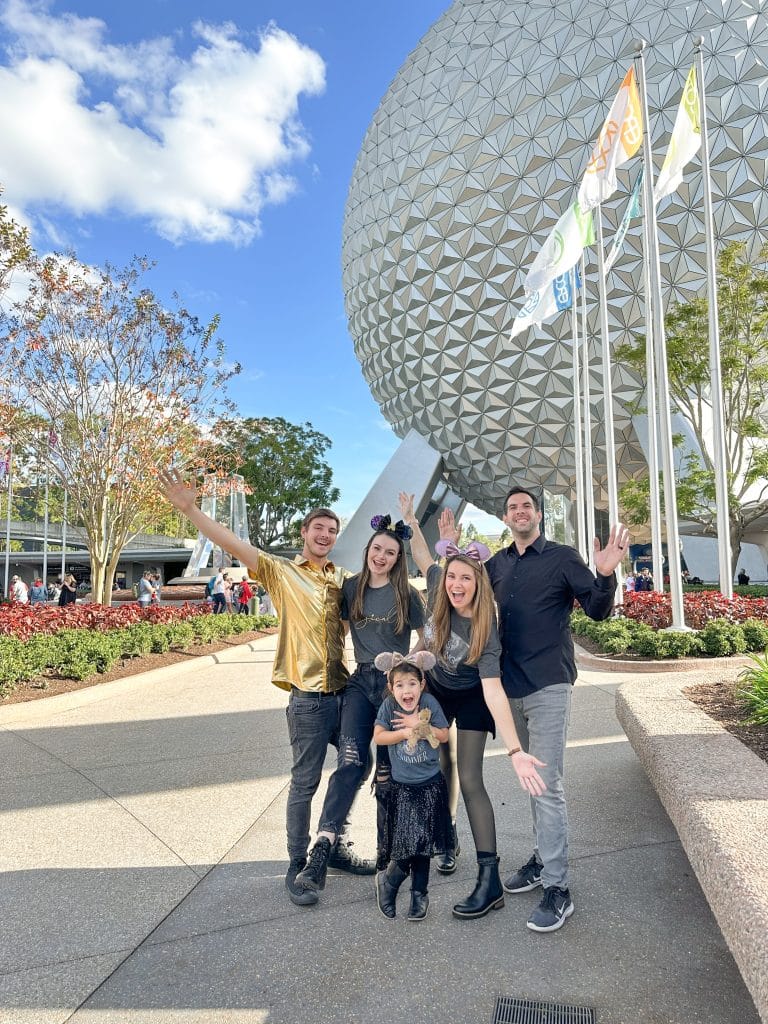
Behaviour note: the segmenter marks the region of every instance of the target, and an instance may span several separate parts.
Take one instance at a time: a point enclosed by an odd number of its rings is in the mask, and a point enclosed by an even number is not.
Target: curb
[[[654,660],[623,660],[607,654],[598,655],[587,651],[574,642],[575,654],[578,666],[590,670],[605,671],[621,673],[652,673],[657,674],[686,672],[695,670],[730,669],[739,670],[752,664],[749,658],[739,655],[726,658],[689,658]]]
[[[680,840],[763,1022],[768,1022],[768,889],[765,883],[768,860],[768,765],[683,695],[683,680],[663,679],[630,681],[620,686],[616,695],[616,714],[679,836]]]

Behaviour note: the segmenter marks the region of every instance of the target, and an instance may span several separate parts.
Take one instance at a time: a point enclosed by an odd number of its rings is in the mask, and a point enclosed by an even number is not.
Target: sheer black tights
[[[476,849],[488,853],[496,853],[496,835],[494,811],[483,781],[483,757],[488,734],[480,731],[458,730],[457,757],[459,784],[469,820]]]

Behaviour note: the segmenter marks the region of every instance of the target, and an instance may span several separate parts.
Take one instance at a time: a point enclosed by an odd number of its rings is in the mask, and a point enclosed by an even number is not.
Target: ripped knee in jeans
[[[362,767],[363,763],[360,757],[359,749],[354,737],[345,736],[341,735],[339,739],[338,756],[338,768],[346,766]]]
[[[377,764],[376,771],[371,786],[372,791],[375,791],[377,797],[383,797],[388,794],[391,780],[391,770],[389,764]]]

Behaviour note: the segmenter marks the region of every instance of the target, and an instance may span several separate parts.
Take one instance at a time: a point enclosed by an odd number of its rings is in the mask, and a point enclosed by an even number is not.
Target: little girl
[[[448,737],[448,723],[436,699],[425,692],[425,671],[435,666],[435,658],[430,652],[420,651],[404,657],[396,652],[379,654],[375,660],[376,668],[388,673],[387,688],[389,693],[379,709],[374,728],[374,743],[390,747],[392,785],[386,821],[386,847],[390,863],[376,875],[377,904],[383,915],[392,920],[396,915],[396,900],[400,886],[411,875],[411,900],[407,920],[420,921],[426,917],[429,902],[427,893],[431,855],[445,852],[451,830],[446,783],[440,769],[438,748]]]

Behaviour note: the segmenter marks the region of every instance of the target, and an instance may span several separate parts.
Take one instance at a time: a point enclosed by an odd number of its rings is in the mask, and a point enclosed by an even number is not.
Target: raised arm
[[[258,565],[259,549],[240,539],[230,530],[201,511],[197,504],[197,491],[193,484],[185,482],[176,469],[170,469],[159,474],[160,489],[167,500],[182,513],[209,539],[235,557],[244,565],[254,568]]]
[[[400,491],[399,498],[401,514],[405,523],[413,529],[413,535],[410,541],[412,557],[425,579],[428,570],[434,563],[434,559],[431,554],[414,512],[414,496]]]

